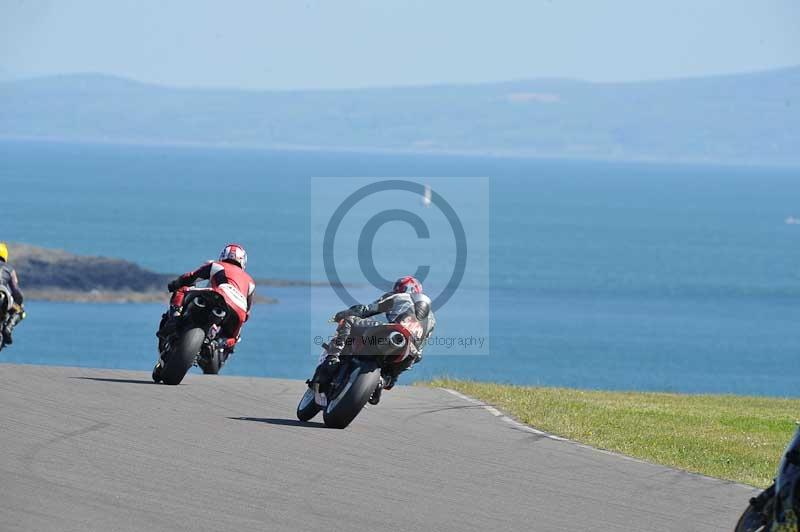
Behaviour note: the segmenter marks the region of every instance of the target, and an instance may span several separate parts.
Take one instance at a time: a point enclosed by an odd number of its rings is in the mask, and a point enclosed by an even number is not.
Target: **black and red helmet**
[[[393,293],[422,293],[422,285],[415,277],[411,276],[406,276],[398,279],[395,283],[393,289]]]

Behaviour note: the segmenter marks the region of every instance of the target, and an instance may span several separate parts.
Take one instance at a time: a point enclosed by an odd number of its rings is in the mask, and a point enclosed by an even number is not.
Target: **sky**
[[[108,1],[0,0],[0,79],[15,79],[45,75],[84,72],[111,74],[163,85],[260,89],[337,88],[483,82],[546,77],[572,78],[596,81],[624,81],[684,77],[761,70],[800,64],[800,0],[673,0],[657,2],[636,0],[596,1],[562,0],[543,1],[399,0],[282,0],[212,2],[204,0]]]

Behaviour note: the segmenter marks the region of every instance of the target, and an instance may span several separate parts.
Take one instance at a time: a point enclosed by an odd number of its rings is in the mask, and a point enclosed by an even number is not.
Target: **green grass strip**
[[[445,379],[424,383],[429,386],[450,388],[500,408],[519,420],[541,430],[576,441],[653,462],[715,477],[763,487],[771,482],[784,448],[794,432],[796,420],[800,419],[800,400],[726,395],[690,395],[659,393],[593,391],[559,388],[514,386]]]

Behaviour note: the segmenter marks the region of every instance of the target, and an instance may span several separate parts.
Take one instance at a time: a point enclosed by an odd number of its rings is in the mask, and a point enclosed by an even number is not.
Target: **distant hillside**
[[[116,291],[133,291],[140,292],[155,291],[164,292],[166,284],[175,276],[160,274],[144,269],[133,263],[124,260],[100,257],[79,256],[59,250],[47,249],[25,244],[11,244],[13,264],[26,289],[39,289],[58,288],[79,291],[105,290]]]
[[[81,256],[59,250],[43,248],[26,244],[9,244],[12,251],[12,264],[17,271],[22,289],[28,299],[86,302],[167,302],[169,297],[166,286],[176,275],[156,273],[124,260],[103,257]],[[274,303],[275,299],[257,295],[256,301]],[[263,284],[282,285],[280,281],[267,281]]]
[[[692,79],[629,83],[594,83],[564,80],[533,80],[489,84],[325,91],[258,91],[175,89],[99,75],[73,75],[0,83],[0,133],[1,137],[149,143],[199,143],[211,145],[484,153],[609,159],[744,162],[800,164],[800,67],[765,72]]]

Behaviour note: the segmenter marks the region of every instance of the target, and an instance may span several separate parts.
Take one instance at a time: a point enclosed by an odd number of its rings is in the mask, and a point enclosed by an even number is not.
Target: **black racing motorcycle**
[[[800,513],[800,426],[798,426],[794,436],[787,447],[779,464],[777,476],[773,484],[756,497],[751,499],[749,505],[742,515],[737,524],[734,532],[796,532],[800,531],[798,524],[798,513]]]
[[[340,356],[340,363],[335,374],[328,384],[320,384],[316,375],[307,382],[308,386],[297,407],[297,416],[300,421],[309,421],[322,410],[324,423],[327,427],[343,429],[349,425],[361,411],[368,401],[376,405],[383,385],[399,373],[397,366],[412,355],[411,348],[412,335],[402,324],[388,323],[366,327],[353,326],[350,338]]]
[[[235,319],[226,302],[224,296],[213,288],[194,288],[187,291],[181,314],[170,319],[161,329],[162,333],[159,339],[159,358],[153,370],[152,377],[155,383],[161,382],[171,385],[179,385],[193,364],[199,366],[204,374],[218,374],[227,359],[228,353],[224,346],[224,340],[219,334],[226,319]]]

